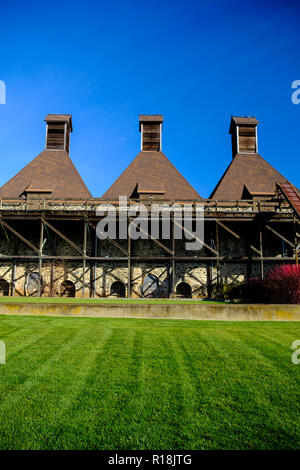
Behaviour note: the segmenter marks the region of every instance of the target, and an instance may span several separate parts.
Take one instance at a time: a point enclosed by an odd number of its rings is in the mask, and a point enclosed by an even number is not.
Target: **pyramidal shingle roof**
[[[251,194],[274,194],[276,189],[276,183],[282,183],[287,182],[287,179],[257,153],[243,153],[235,156],[210,196],[213,199],[242,199],[245,189]]]
[[[87,199],[92,197],[71,159],[66,151],[62,150],[49,150],[47,149],[42,152],[6,183],[0,189],[0,198],[19,198],[25,191],[40,192],[48,192],[47,197],[58,199],[62,198],[71,199]]]
[[[109,188],[102,197],[109,199],[116,199],[120,196],[126,196],[129,198],[135,193],[140,194],[147,193],[160,195],[163,199],[172,200],[201,200],[202,198],[161,151],[141,151],[132,162]]]

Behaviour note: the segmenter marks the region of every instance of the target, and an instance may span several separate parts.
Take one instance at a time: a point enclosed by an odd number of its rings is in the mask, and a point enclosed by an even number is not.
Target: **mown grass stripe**
[[[279,390],[281,372],[273,363],[268,361],[258,348],[252,347],[240,340],[229,335],[225,330],[219,332],[219,341],[215,344],[215,348],[223,350],[223,364],[226,377],[230,377],[231,400],[229,401],[228,406],[232,406],[239,412],[234,415],[233,423],[237,418],[237,431],[239,431],[242,424],[239,420],[243,420],[249,448],[258,448],[257,440],[262,441],[262,449],[269,445],[269,441],[275,439],[274,434],[272,437],[271,428],[276,436],[281,439],[275,444],[280,448],[285,445],[286,441],[291,442],[293,446],[297,446],[299,439],[295,433],[295,428],[293,420],[288,427],[282,415],[282,409],[278,408],[278,404],[271,402],[270,398],[274,394],[278,397],[284,396],[286,390]],[[227,371],[227,361],[230,354],[230,364],[236,363],[235,369],[236,373]],[[251,417],[251,426],[249,427],[246,416]],[[228,388],[225,383],[223,389],[225,393]],[[231,438],[231,444],[235,441]],[[245,330],[241,330],[241,335]],[[294,407],[292,402],[290,406]],[[223,442],[222,447],[226,444]]]
[[[86,330],[79,330],[64,338],[63,342],[56,344],[55,350],[47,360],[42,362],[39,369],[32,374],[31,380],[26,382],[21,389],[17,388],[13,401],[10,399],[7,405],[0,408],[0,417],[2,414],[3,434],[0,433],[0,442],[7,448],[13,448],[15,447],[23,449],[29,448],[33,449],[44,448],[48,448],[50,440],[52,422],[57,420],[72,399],[72,393],[77,394],[78,382],[78,378],[83,382],[85,376],[88,372],[87,365],[89,360],[91,360],[90,355],[83,356],[82,354],[76,355],[76,347],[80,352],[80,348],[83,343],[88,344],[86,336]],[[5,427],[7,424],[6,416],[13,415],[14,425],[23,430],[26,438],[18,443],[10,440],[10,436],[5,433]],[[13,411],[17,402],[22,399],[23,405],[16,415]],[[66,368],[71,368],[73,375],[69,370],[66,375]],[[55,376],[53,376],[52,371],[55,365]],[[76,366],[81,365],[75,374]],[[29,427],[34,423],[34,429]],[[47,439],[43,438],[47,435]],[[99,344],[99,337],[97,341]]]
[[[0,386],[9,388],[0,397],[0,448],[53,449],[227,449],[300,448],[300,424],[298,419],[300,408],[298,380],[300,369],[290,363],[285,367],[286,356],[285,345],[299,330],[293,323],[249,323],[119,319],[10,317],[4,323],[7,334],[17,326],[24,328],[24,333],[17,331],[9,339],[14,342],[16,356],[4,366],[0,366]],[[3,320],[0,316],[0,332]]]

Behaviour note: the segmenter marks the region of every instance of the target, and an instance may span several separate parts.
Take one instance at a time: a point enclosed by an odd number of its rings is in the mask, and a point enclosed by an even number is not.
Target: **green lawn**
[[[300,366],[291,363],[291,343],[300,337],[300,324],[295,322],[210,322],[174,320],[149,320],[0,316],[0,339],[7,343],[7,364],[0,366],[0,449],[257,449],[300,449]]]
[[[4,303],[9,302],[14,303],[18,302],[23,303],[89,303],[96,304],[111,303],[122,303],[143,304],[147,303],[156,304],[184,304],[194,302],[201,304],[218,304],[221,302],[215,301],[211,301],[187,299],[183,300],[173,299],[155,298],[157,299],[149,298],[134,299],[114,298],[82,298],[60,297],[27,297],[5,296],[0,296],[0,303]]]

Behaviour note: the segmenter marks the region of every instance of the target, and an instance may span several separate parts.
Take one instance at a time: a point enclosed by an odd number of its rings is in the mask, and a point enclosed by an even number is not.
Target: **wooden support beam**
[[[93,266],[93,292],[92,296],[95,297],[96,295],[96,288],[97,270],[97,261],[94,261]],[[97,257],[98,243],[98,238],[95,230],[94,233],[94,246],[93,253],[94,257]]]
[[[175,298],[175,287],[176,279],[175,275],[176,271],[175,254],[175,229],[174,220],[172,220],[171,225],[171,250],[174,255],[171,261],[171,276],[170,281],[171,285],[170,288],[170,292],[171,298]]]
[[[194,235],[194,234],[184,227],[174,218],[173,220],[175,225],[182,229],[183,231],[192,237],[193,237],[193,239],[200,243],[212,252],[217,256],[219,256],[219,253],[207,244],[202,240]]]
[[[211,297],[212,289],[211,276],[212,278],[211,266],[209,263],[206,267],[207,277],[207,294],[209,298]]]
[[[128,250],[127,250],[120,244],[115,240],[114,240],[107,238],[106,240],[119,249],[124,252],[127,256],[129,255]],[[88,221],[89,226],[96,230],[96,227],[92,222]]]
[[[128,265],[127,270],[128,268],[127,275],[127,297],[130,298],[131,298],[131,291],[132,275],[131,256],[131,239],[128,233],[127,241],[128,245]]]
[[[217,262],[217,295],[221,294],[220,293],[220,262],[219,257],[218,255]],[[216,244],[217,252],[220,253],[219,240],[219,226],[216,222]]]
[[[55,259],[52,259],[51,264],[51,276],[50,289],[51,295],[55,295],[56,294],[55,289],[55,284],[54,286],[55,278]],[[57,244],[56,235],[54,232],[53,237],[53,243],[52,247],[53,251],[53,255],[56,256],[56,252]]]
[[[299,224],[299,220],[294,217],[294,240],[295,246],[294,244],[295,256],[295,262],[298,267],[299,262],[300,244],[300,235],[298,232],[298,228],[300,228]]]
[[[83,266],[82,285],[82,297],[85,297],[85,279],[86,261],[87,242],[87,224],[84,220],[83,237]]]
[[[51,296],[55,295],[54,288],[55,271],[55,267],[54,265],[55,263],[53,259],[51,262],[51,266],[50,283],[50,292]]]
[[[14,260],[12,262],[12,270],[11,289],[11,296],[14,296],[15,294],[15,286],[16,272],[16,268],[17,262],[18,261]],[[18,251],[18,242],[19,240],[15,235],[14,240],[14,254],[17,255]]]
[[[29,241],[26,239],[14,229],[6,222],[2,219],[0,219],[1,224],[14,234],[17,237],[38,254],[40,253],[40,250],[36,247]]]
[[[264,279],[264,268],[263,251],[263,238],[262,227],[260,227],[260,255],[261,273],[261,278]]]
[[[173,255],[173,252],[167,247],[162,243],[151,235],[151,234],[142,229],[142,227],[139,227],[139,230],[160,247],[170,254]],[[128,236],[129,238],[129,233]]]
[[[79,247],[67,237],[64,235],[57,229],[45,219],[42,219],[45,224],[67,243],[84,256],[84,254],[83,250]]]
[[[218,220],[216,220],[217,224],[223,228],[231,234],[236,238],[237,238],[239,241],[241,237],[232,230],[225,225],[225,224]]]
[[[239,235],[231,229],[230,229],[223,223],[217,220],[217,223],[226,230],[230,233],[236,238],[240,240],[241,238],[241,236]],[[249,244],[249,247],[254,251],[259,254],[260,254],[260,250],[259,250],[255,247],[253,245]]]
[[[41,297],[41,292],[42,266],[42,259],[44,240],[44,224],[42,219],[41,218],[40,225],[40,240],[39,259],[39,279],[38,292],[38,296]]]
[[[273,233],[278,237],[284,241],[293,248],[294,248],[294,243],[291,242],[286,238],[278,232],[273,228],[266,224],[265,227]]]
[[[184,261],[191,262],[205,262],[216,261],[218,258],[214,256],[176,256],[172,257],[166,256],[152,256],[148,257],[138,256],[131,256],[131,260],[141,262],[145,261],[150,262],[157,262],[163,264],[167,261],[173,260],[176,262]],[[244,257],[219,256],[219,260],[223,262],[232,262],[259,261],[263,258],[263,261],[285,262],[290,261],[295,262],[295,256],[291,257],[263,257],[259,256],[255,257],[244,256]],[[28,255],[0,255],[0,260],[10,261],[14,260],[19,261],[38,261],[40,256]],[[99,257],[91,256],[86,258],[87,261],[112,262],[118,262],[125,263],[129,260],[124,257]],[[80,263],[83,261],[83,256],[47,256],[43,255],[43,260],[74,261]]]
[[[15,294],[15,284],[16,268],[16,263],[15,259],[12,263],[12,271],[11,288],[11,296],[14,296]]]

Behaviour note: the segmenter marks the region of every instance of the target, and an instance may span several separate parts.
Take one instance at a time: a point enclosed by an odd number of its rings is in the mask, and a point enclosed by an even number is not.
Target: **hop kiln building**
[[[0,188],[0,295],[25,296],[35,295],[50,296],[105,297],[109,296],[132,297],[150,296],[203,298],[221,295],[225,285],[243,281],[251,277],[262,277],[273,264],[298,262],[299,243],[300,191],[258,154],[258,122],[255,118],[231,117],[232,160],[208,199],[203,199],[178,171],[162,151],[162,115],[140,115],[141,151],[102,197],[93,197],[75,167],[69,155],[70,139],[73,128],[71,115],[52,115],[46,115],[46,148],[23,169]],[[174,239],[175,222],[171,215],[170,239],[156,239],[149,233],[142,239],[121,238],[101,240],[96,236],[96,227],[100,218],[95,211],[100,203],[109,203],[117,208],[119,196],[126,196],[129,203],[149,205],[156,201],[163,203],[190,203],[194,209],[200,201],[204,206],[205,230],[202,249],[187,252],[184,240]]]

